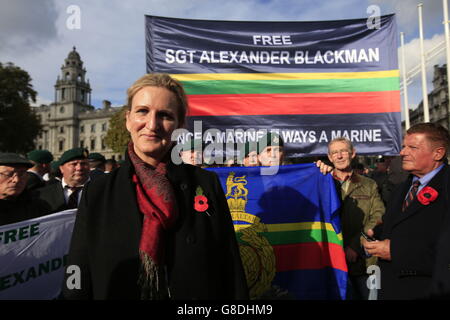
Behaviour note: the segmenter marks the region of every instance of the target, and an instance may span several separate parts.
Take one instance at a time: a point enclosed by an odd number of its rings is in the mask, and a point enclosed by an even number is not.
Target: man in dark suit
[[[89,161],[90,171],[89,175],[91,181],[103,175],[105,170],[105,164],[106,160],[104,156],[100,153],[93,152],[95,153],[90,153],[88,157]]]
[[[36,190],[38,197],[46,202],[52,212],[64,211],[62,210],[77,208],[80,199],[83,186],[89,179],[89,172],[88,151],[83,148],[75,148],[69,150],[64,153],[59,160],[59,168],[63,176],[61,181],[49,185],[43,188]]]
[[[43,177],[45,174],[50,172],[50,164],[53,160],[53,155],[47,150],[33,150],[27,154],[28,161],[29,159],[34,166],[27,170],[28,179],[26,189],[31,190],[37,189],[45,186],[46,184]]]
[[[421,299],[430,297],[433,283],[436,276],[436,269],[441,270],[443,266],[438,265],[443,251],[449,251],[449,243],[442,243],[442,230],[447,230],[449,204],[448,175],[449,168],[446,159],[450,138],[448,131],[440,125],[429,123],[422,123],[413,126],[407,131],[400,154],[402,158],[402,169],[410,173],[409,178],[395,190],[388,204],[386,213],[383,217],[383,224],[372,230],[367,231],[369,236],[375,236],[376,241],[362,241],[367,253],[379,258],[379,264],[381,271],[381,282],[380,299]],[[449,272],[447,263],[446,267],[447,277]]]

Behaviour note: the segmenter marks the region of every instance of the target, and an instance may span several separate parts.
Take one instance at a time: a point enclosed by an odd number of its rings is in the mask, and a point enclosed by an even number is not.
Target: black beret
[[[0,153],[0,165],[7,166],[15,166],[20,165],[25,166],[29,168],[33,167],[33,164],[28,160],[24,157],[18,154],[14,153]]]
[[[59,161],[59,165],[63,165],[67,162],[74,160],[81,159],[88,159],[88,157],[89,153],[87,149],[83,148],[74,148],[64,152],[62,156],[60,157]]]

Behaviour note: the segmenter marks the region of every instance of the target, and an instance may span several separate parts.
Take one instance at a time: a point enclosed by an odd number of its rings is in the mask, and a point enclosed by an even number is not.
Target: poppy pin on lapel
[[[207,210],[209,207],[208,200],[206,196],[205,196],[202,188],[200,187],[202,186],[198,186],[196,190],[196,195],[194,199],[194,208],[196,211],[201,213],[205,212],[209,217],[210,215]]]
[[[418,199],[420,203],[424,204],[422,205],[427,205],[434,201],[438,196],[438,192],[434,189],[431,187],[425,186],[417,196]]]

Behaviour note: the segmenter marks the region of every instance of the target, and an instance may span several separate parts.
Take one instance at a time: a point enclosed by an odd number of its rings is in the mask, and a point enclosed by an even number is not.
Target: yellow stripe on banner
[[[170,75],[180,81],[194,81],[217,80],[299,80],[306,79],[304,80],[315,79],[357,79],[376,78],[399,77],[399,69],[394,70],[365,72],[347,72],[325,73],[216,73],[194,74],[172,74]]]
[[[265,226],[269,232],[297,231],[300,230],[321,230],[325,229],[328,231],[335,232],[334,228],[330,223],[318,222],[303,222],[301,223],[295,223],[273,224],[265,224]],[[252,225],[246,225],[234,225],[235,232],[248,227]],[[339,240],[343,240],[341,232],[337,236]]]

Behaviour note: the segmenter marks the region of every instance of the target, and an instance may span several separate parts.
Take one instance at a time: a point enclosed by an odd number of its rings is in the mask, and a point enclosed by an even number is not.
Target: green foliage
[[[31,82],[32,80],[28,73],[20,68],[11,63],[4,64],[0,63],[0,151],[7,152],[25,153],[35,148],[34,144],[34,140],[41,131],[40,121],[30,105],[30,101],[35,102],[37,93],[33,89]]]
[[[105,138],[105,144],[115,152],[118,153],[124,153],[129,142],[131,137],[129,133],[126,128],[125,122],[126,106],[124,106],[120,111],[115,113],[110,119],[109,128]]]

